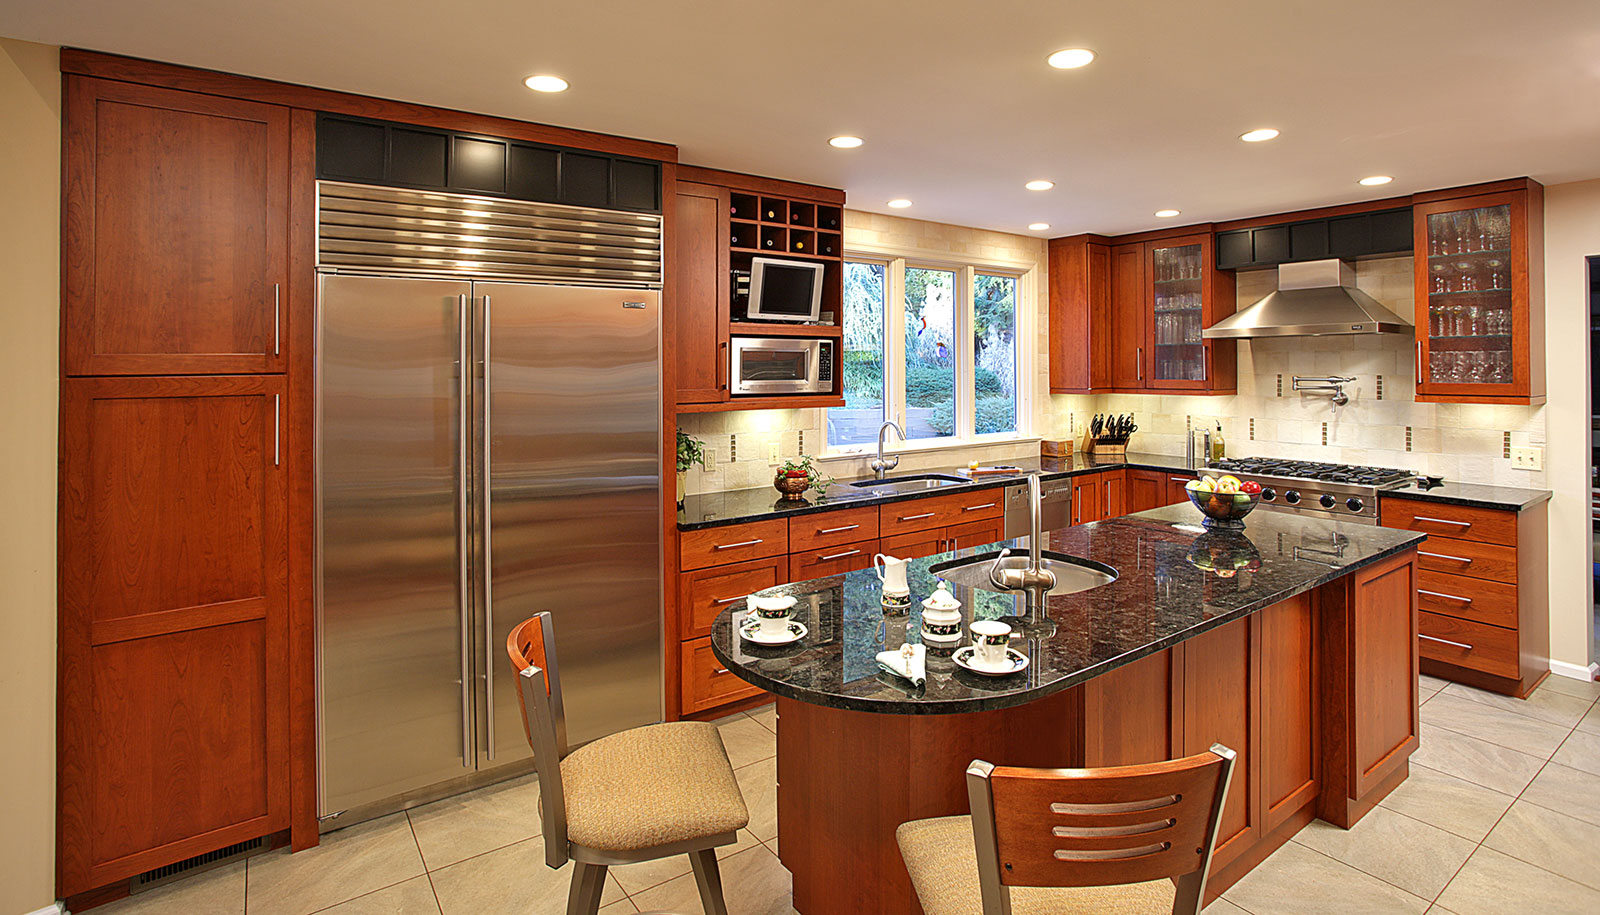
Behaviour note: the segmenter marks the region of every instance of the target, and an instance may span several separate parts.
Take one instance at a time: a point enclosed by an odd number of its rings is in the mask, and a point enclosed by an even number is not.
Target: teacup
[[[972,623],[969,627],[976,650],[976,659],[982,666],[995,669],[1003,667],[1006,663],[1006,653],[1012,630],[1008,624],[995,620],[982,620]]]
[[[751,597],[750,602],[754,616],[759,622],[759,628],[762,634],[771,637],[780,637],[787,633],[796,599],[787,595],[776,597]]]

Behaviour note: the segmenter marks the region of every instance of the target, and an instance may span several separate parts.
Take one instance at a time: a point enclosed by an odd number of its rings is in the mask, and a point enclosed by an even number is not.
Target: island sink
[[[1041,554],[1040,567],[1051,572],[1055,580],[1055,585],[1043,593],[1047,595],[1062,595],[1085,591],[1114,582],[1119,576],[1115,569],[1105,564],[1060,553],[1046,551]],[[1001,588],[992,578],[1000,552],[990,552],[976,557],[950,561],[932,566],[929,572],[954,584],[999,593],[1016,593],[1027,588]],[[1006,554],[999,564],[999,570],[1026,569],[1031,562],[1028,554]]]
[[[858,481],[848,484],[853,487],[886,492],[921,492],[955,485],[968,484],[973,481],[965,477],[943,474],[920,474],[880,479],[871,479]]]

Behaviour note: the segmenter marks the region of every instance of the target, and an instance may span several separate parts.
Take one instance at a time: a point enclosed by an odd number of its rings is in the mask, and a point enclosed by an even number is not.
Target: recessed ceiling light
[[[569,84],[565,79],[552,75],[533,75],[523,81],[528,88],[538,92],[552,93],[564,91],[569,88]]]
[[[829,139],[829,144],[834,147],[844,149],[851,149],[861,147],[864,142],[862,138],[850,135],[839,135]]]
[[[1056,51],[1047,57],[1047,63],[1052,67],[1060,69],[1074,69],[1084,67],[1093,61],[1096,56],[1094,51],[1083,48],[1070,48]]]
[[[1154,215],[1159,218],[1171,218],[1180,215],[1180,211],[1176,209],[1163,209],[1155,211]]]
[[[1054,187],[1054,182],[1048,180],[1038,179],[1029,181],[1025,183],[1025,188],[1032,191],[1041,191],[1048,190]]]
[[[1050,224],[1041,222],[1031,224],[1027,227],[1032,231],[1042,231],[1050,229]]]
[[[1359,184],[1366,186],[1378,186],[1388,184],[1393,180],[1392,176],[1382,175],[1376,175],[1360,179]]]
[[[1279,136],[1279,130],[1271,128],[1258,128],[1246,132],[1240,135],[1240,139],[1246,142],[1261,142],[1273,139]]]
[[[898,209],[910,207],[913,204],[911,200],[902,198],[898,198],[887,201],[887,206]]]

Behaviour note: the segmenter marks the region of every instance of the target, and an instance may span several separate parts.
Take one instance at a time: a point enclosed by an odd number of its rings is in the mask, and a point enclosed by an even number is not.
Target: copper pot
[[[782,499],[786,501],[803,501],[804,494],[811,486],[809,477],[804,475],[790,475],[779,472],[775,477],[774,486],[782,495]]]

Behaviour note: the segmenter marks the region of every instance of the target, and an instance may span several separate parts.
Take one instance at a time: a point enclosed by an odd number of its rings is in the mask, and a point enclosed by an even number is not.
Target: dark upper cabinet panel
[[[508,197],[525,200],[658,213],[661,208],[661,163],[400,124],[324,113],[317,117],[317,170],[319,178],[384,185]]]
[[[1410,252],[1413,247],[1413,220],[1411,211],[1407,208],[1369,214],[1369,223],[1373,253],[1399,252]]]
[[[1250,230],[1238,230],[1230,232],[1220,233],[1216,236],[1217,260],[1219,269],[1234,269],[1250,265],[1253,261],[1251,235]]]
[[[1258,263],[1269,262],[1280,262],[1290,258],[1290,234],[1288,225],[1278,225],[1252,230],[1254,261]]]
[[[1311,260],[1328,257],[1329,249],[1329,236],[1328,227],[1325,222],[1317,221],[1292,225],[1289,227],[1290,241],[1288,259],[1295,260]]]
[[[1335,257],[1348,258],[1364,255],[1370,251],[1370,232],[1367,218],[1363,215],[1337,218],[1328,221],[1329,243],[1330,254]]]
[[[1216,235],[1217,265],[1221,270],[1265,266],[1332,257],[1347,259],[1388,254],[1406,254],[1411,252],[1412,221],[1410,207],[1230,231]]]

